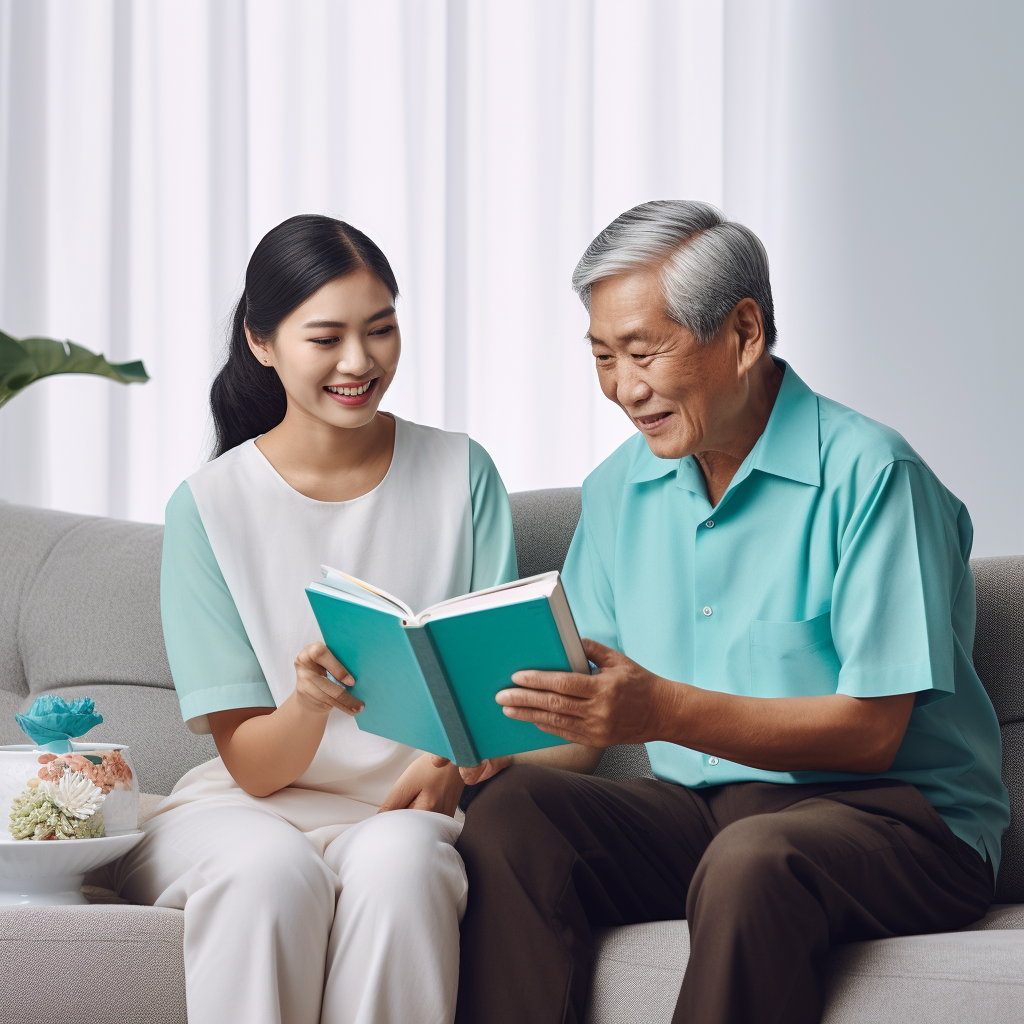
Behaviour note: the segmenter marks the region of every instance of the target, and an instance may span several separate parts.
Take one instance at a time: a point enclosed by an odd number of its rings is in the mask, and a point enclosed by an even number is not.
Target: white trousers
[[[146,837],[119,866],[117,882],[122,894],[134,902],[183,909],[187,1009],[190,1024],[223,1024],[228,1021],[265,1024],[448,1024],[454,1019],[459,964],[459,924],[466,906],[467,885],[464,867],[454,845],[462,825],[443,814],[405,809],[373,815],[345,830],[319,851],[299,829],[254,800],[240,804],[201,799],[161,811],[145,825]]]

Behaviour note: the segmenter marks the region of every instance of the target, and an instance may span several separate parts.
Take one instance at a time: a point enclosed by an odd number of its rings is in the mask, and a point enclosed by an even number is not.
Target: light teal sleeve
[[[602,516],[588,512],[587,487],[585,483],[582,498],[582,511],[562,571],[562,581],[574,620],[581,637],[588,638],[615,649],[621,649],[615,613],[614,591],[602,555],[602,550],[610,553],[613,549],[611,542],[602,546],[595,536],[595,529],[599,529]]]
[[[839,567],[834,581],[831,623],[834,644],[841,663],[838,692],[856,697],[871,697],[917,692],[917,704],[929,703],[954,692],[955,643],[951,611],[968,565],[960,548],[954,500],[931,472],[919,463],[901,460],[889,464],[876,474],[842,537]]]
[[[472,508],[474,546],[471,591],[486,589],[519,579],[518,573],[511,512],[507,492],[493,461],[482,446],[470,438],[469,443],[469,467]]]
[[[166,650],[183,717],[193,732],[210,732],[206,716],[213,712],[237,708],[277,706],[215,557],[189,485],[185,482],[174,492],[166,508],[161,571],[161,614]]]

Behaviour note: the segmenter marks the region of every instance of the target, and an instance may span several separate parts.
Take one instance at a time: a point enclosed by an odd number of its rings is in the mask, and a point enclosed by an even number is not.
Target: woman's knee
[[[417,898],[425,892],[445,893],[447,897],[460,899],[466,887],[464,865],[454,845],[462,826],[448,816],[420,810],[397,810],[379,814],[359,824],[338,841],[339,849],[327,851],[327,860],[336,870],[343,889],[353,888],[369,897],[394,901]]]

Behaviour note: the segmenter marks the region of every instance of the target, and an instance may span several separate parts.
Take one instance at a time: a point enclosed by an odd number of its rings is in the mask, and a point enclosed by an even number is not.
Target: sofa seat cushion
[[[1024,1003],[1024,905],[993,906],[985,918],[963,931],[848,944],[835,949],[830,955],[827,1002],[822,1024],[863,1024],[870,1021],[899,1020],[904,1024],[958,1024],[967,1018],[996,1024],[1020,1020],[1020,1008]],[[663,921],[603,930],[599,935],[587,1024],[669,1024],[688,959],[689,937],[686,921]]]
[[[178,910],[127,905],[0,908],[0,1018],[24,1024],[110,1024],[115,1021],[136,1024],[186,1024],[183,954],[182,950],[184,914]]]

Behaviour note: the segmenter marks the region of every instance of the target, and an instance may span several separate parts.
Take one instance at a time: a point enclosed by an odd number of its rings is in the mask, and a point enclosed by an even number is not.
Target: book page
[[[391,605],[384,610],[398,611],[411,621],[416,617],[408,605],[381,589],[338,570],[322,564],[321,568],[324,578],[324,585],[375,606]]]
[[[420,623],[488,608],[510,605],[542,596],[549,597],[556,589],[559,573],[554,571],[467,594],[438,603],[421,612],[417,619]]]

